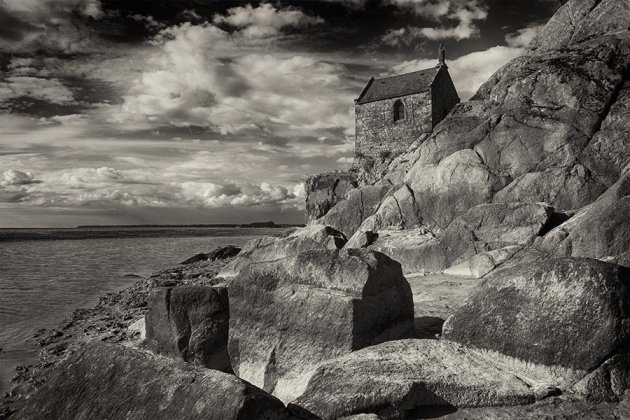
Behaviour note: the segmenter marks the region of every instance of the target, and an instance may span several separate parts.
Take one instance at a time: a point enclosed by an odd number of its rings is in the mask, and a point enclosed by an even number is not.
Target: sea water
[[[33,230],[0,230],[0,349],[0,392],[6,391],[17,366],[31,363],[37,360],[39,349],[32,337],[41,328],[54,328],[77,308],[94,306],[101,295],[121,290],[138,280],[131,275],[145,276],[154,271],[175,265],[195,254],[210,251],[218,246],[232,245],[242,245],[250,239],[262,236],[275,236],[282,233],[282,229],[224,228],[127,228],[95,229]]]

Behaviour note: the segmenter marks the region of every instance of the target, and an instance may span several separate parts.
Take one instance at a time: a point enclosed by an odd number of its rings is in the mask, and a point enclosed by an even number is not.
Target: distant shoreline
[[[124,225],[81,225],[74,227],[0,227],[0,231],[31,230],[61,230],[84,229],[125,229],[148,228],[277,228],[304,227],[306,224],[278,224],[274,222],[253,222],[241,224],[235,223],[213,224],[146,224]]]
[[[75,228],[0,228],[0,243],[33,240],[69,240],[102,239],[148,238],[171,237],[192,237],[217,236],[217,230],[224,229],[218,236],[238,236],[244,234],[240,229],[251,230],[252,234],[257,230],[266,230],[271,231],[279,229],[288,229],[305,225],[277,224],[269,225],[265,223],[252,223],[250,224],[224,224],[202,225],[132,225],[110,226],[79,226]]]
[[[252,222],[254,223],[240,224],[192,224],[180,225],[176,224],[172,225],[152,224],[128,225],[81,225],[76,227],[75,229],[96,229],[119,228],[196,228],[279,228],[300,227],[304,227],[306,224],[277,224],[274,222]]]

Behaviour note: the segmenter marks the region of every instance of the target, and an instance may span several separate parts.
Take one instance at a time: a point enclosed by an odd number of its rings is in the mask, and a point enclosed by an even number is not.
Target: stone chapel
[[[441,46],[439,64],[435,67],[405,74],[377,79],[371,78],[355,102],[355,149],[354,166],[358,167],[370,161],[374,162],[380,159],[391,158],[407,150],[410,145],[422,135],[430,132],[451,110],[460,100],[444,60],[444,50]]]

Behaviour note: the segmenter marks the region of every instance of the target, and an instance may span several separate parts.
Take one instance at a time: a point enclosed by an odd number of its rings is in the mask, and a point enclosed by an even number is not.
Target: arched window
[[[404,119],[405,117],[405,108],[404,103],[400,100],[398,100],[394,103],[393,112],[394,121],[399,121]]]

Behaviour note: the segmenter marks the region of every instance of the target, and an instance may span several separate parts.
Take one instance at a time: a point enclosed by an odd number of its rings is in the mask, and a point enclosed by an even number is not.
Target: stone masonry
[[[411,73],[379,79],[371,79],[355,103],[356,128],[355,159],[354,166],[358,168],[370,163],[390,159],[407,150],[410,145],[424,134],[431,132],[434,126],[438,124],[459,101],[459,98],[445,64],[432,68]]]

